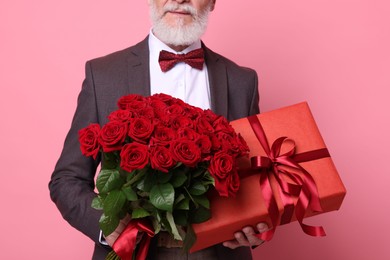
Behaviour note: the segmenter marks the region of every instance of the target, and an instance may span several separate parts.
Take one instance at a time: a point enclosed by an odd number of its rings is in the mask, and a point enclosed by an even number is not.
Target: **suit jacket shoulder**
[[[255,70],[245,67],[239,65],[227,58],[209,49],[203,45],[205,52],[205,57],[207,65],[210,84],[210,92],[212,101],[213,109],[216,113],[223,115],[230,120],[236,119],[259,113],[259,108],[258,77]]]
[[[100,123],[106,123],[106,115],[117,109],[116,104],[119,98],[128,94],[139,94],[145,96],[150,95],[149,56],[148,42],[146,37],[144,40],[137,44],[128,48],[97,58],[91,60],[86,63],[86,77],[89,77],[93,83],[93,87],[95,92],[95,97],[97,101],[97,107],[100,108],[99,113]]]
[[[228,68],[239,71],[242,73],[248,73],[250,74],[255,73],[256,75],[256,71],[253,69],[248,67],[242,66],[233,61],[226,57],[220,54],[213,51],[205,46],[204,46],[207,50],[209,56],[214,57],[212,58],[217,59],[224,63]]]

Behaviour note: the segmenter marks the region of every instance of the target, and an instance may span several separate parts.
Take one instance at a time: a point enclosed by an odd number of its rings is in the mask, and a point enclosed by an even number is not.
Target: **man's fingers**
[[[116,230],[109,235],[105,237],[106,240],[109,245],[112,246],[126,227],[129,222],[130,222],[131,218],[132,217],[128,214],[122,219],[121,219],[116,229]]]
[[[266,232],[268,229],[268,227],[266,223],[258,223],[256,227],[257,227],[258,231],[261,233]]]
[[[248,246],[250,245],[248,240],[246,236],[243,232],[236,232],[234,235],[237,241],[240,245],[241,246]]]
[[[227,241],[223,242],[223,246],[227,247],[231,249],[234,249],[241,246],[237,241],[238,240],[229,240],[231,241]]]
[[[256,232],[255,229],[249,226],[243,228],[241,232],[236,232],[234,235],[235,239],[227,241],[226,240],[223,244],[224,246],[232,249],[243,246],[256,246],[260,245],[265,242],[264,241],[257,237],[257,233],[262,233],[268,230],[268,227],[266,223],[258,223],[256,226]]]
[[[261,244],[262,242],[263,244],[263,240],[262,240],[257,237],[255,232],[253,228],[251,227],[245,227],[243,230],[244,233],[246,237],[247,242],[248,240],[248,245],[252,246],[256,246]]]

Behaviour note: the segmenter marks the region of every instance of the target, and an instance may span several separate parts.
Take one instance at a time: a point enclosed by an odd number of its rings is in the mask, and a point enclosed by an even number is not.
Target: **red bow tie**
[[[186,63],[192,67],[197,69],[202,70],[204,61],[204,52],[202,48],[200,48],[195,50],[191,51],[186,54],[176,54],[166,51],[162,50],[160,53],[159,58],[159,63],[162,71],[165,72],[169,70],[174,67],[177,63],[181,62],[185,62]]]

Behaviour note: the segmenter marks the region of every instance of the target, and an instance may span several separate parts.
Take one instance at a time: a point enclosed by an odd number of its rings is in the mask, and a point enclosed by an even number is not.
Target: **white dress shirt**
[[[164,93],[180,99],[189,104],[195,106],[205,109],[211,108],[210,101],[210,94],[209,83],[206,64],[204,64],[202,70],[198,70],[183,62],[177,63],[173,68],[166,72],[162,72],[158,61],[159,57],[160,51],[165,50],[177,54],[185,54],[196,49],[201,48],[201,40],[197,41],[181,52],[177,52],[169,47],[154,36],[151,29],[149,36],[149,45],[150,61],[149,59],[150,72],[151,94]]]

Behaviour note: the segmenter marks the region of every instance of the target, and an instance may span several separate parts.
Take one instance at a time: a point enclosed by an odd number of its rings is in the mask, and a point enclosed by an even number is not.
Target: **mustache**
[[[174,11],[185,12],[186,12],[192,15],[193,16],[197,15],[197,12],[195,8],[187,4],[182,4],[172,3],[172,4],[165,5],[163,9],[164,15],[168,12]]]

